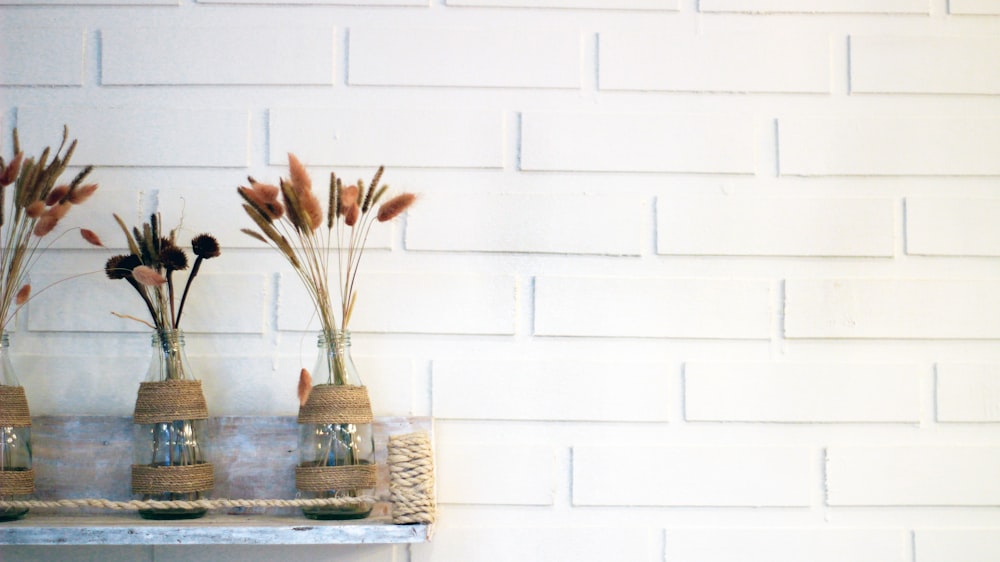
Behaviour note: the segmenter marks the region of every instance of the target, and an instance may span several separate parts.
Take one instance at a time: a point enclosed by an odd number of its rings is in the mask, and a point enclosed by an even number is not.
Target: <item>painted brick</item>
[[[1000,338],[1000,282],[968,280],[842,279],[838,280],[788,280],[785,284],[785,336],[789,338]]]
[[[908,254],[922,255],[977,256],[1000,256],[1000,232],[995,228],[1000,218],[1000,199],[964,198],[929,198],[917,197],[905,199],[906,249]]]
[[[0,52],[4,61],[0,68],[0,86],[81,86],[83,82],[83,73],[84,37],[81,29],[68,27],[26,27],[5,25],[0,27]],[[13,53],[44,52],[48,56],[42,57],[11,56]]]
[[[937,420],[945,422],[1000,422],[1000,365],[990,364],[948,364],[938,364],[936,382]]]
[[[921,368],[908,365],[888,365],[827,363],[708,363],[693,362],[684,365],[685,418],[694,421],[822,422],[919,422],[921,413]]]
[[[19,132],[23,146],[43,146],[52,142],[53,134],[61,134],[64,124],[68,124],[71,136],[80,141],[72,162],[99,166],[180,166],[203,167],[244,167],[248,164],[249,136],[249,115],[246,110],[230,109],[169,109],[50,106],[22,106],[17,109]]]
[[[684,172],[734,174],[750,174],[755,172],[755,141],[754,122],[749,116],[719,115],[571,113],[545,113],[529,112],[522,115],[520,165],[522,170]]]
[[[904,541],[908,540],[908,534],[900,530],[866,529],[827,529],[811,528],[715,529],[668,529],[666,537],[666,561],[717,562],[721,560],[735,560],[781,562],[842,562],[847,559],[856,562],[903,562]]]
[[[579,88],[581,84],[581,37],[576,28],[535,30],[494,26],[487,28],[351,28],[349,40],[348,82],[353,85],[393,85],[564,88]]]
[[[442,526],[435,530],[435,539],[431,542],[411,545],[413,562],[435,562],[445,560],[487,562],[506,562],[520,560],[572,560],[576,562],[603,562],[609,560],[627,560],[631,562],[660,562],[657,554],[660,531],[626,525],[604,524],[598,533],[593,527],[541,526],[496,527]]]
[[[1000,15],[1000,3],[995,0],[949,0],[948,7],[949,13],[954,14],[977,15]]]
[[[111,311],[148,320],[149,314],[136,291],[124,281],[112,281],[103,276],[82,277],[72,280],[73,290],[48,291],[29,303],[28,329],[32,331],[105,332],[144,331],[149,329],[139,322],[113,317]],[[263,297],[266,277],[261,274],[211,273],[206,265],[189,294],[184,313],[182,327],[186,332],[229,333],[261,333],[263,329],[264,310]],[[68,277],[75,272],[62,274],[32,273],[32,286],[44,287],[54,282]],[[95,270],[102,267],[108,256],[95,257]],[[67,315],[65,310],[73,310],[75,314]]]
[[[445,4],[449,6],[472,6],[516,8],[571,8],[594,9],[627,10],[646,10],[679,11],[679,0],[445,0]]]
[[[544,336],[580,336],[767,339],[770,335],[769,286],[767,282],[743,280],[552,277],[538,277],[535,281],[535,303],[534,334]]]
[[[270,142],[269,163],[273,165],[287,164],[287,152],[293,152],[306,164],[323,165],[442,167],[501,168],[504,160],[504,117],[498,112],[411,110],[380,109],[376,114],[354,109],[302,109],[280,108],[269,111]]]
[[[667,368],[662,364],[651,363],[553,360],[531,361],[442,360],[433,362],[433,414],[438,419],[560,420],[666,422],[671,385]],[[607,392],[608,373],[613,373],[615,383],[630,389],[630,394],[618,396]],[[499,385],[491,383],[496,381],[504,381]]]
[[[657,199],[657,252],[661,254],[802,256],[844,256],[891,257],[894,252],[894,202],[887,199],[777,199],[724,197],[700,198],[669,198]]]
[[[550,505],[554,503],[555,485],[555,451],[551,446],[516,443],[445,443],[438,444],[435,453],[435,478],[438,483],[437,498],[440,503],[510,505]],[[502,462],[512,448],[517,450],[517,462]]]
[[[351,326],[354,331],[373,332],[509,335],[514,334],[516,282],[513,277],[474,274],[398,273],[362,273],[358,281],[359,291]],[[280,282],[278,316],[278,330],[315,330],[319,324],[313,316],[313,307],[298,277],[290,273],[282,273]]]
[[[576,254],[640,255],[643,226],[640,219],[648,207],[643,199],[636,197],[507,194],[463,195],[450,193],[446,195],[429,195],[408,213],[406,229],[406,248],[413,250],[556,253]],[[602,228],[594,228],[595,217],[601,217]]]
[[[1000,41],[995,37],[880,37],[850,36],[850,82],[852,92],[932,93],[951,94],[1000,94],[1000,77],[993,72],[994,62],[1000,54]]]
[[[825,35],[727,34],[723,37],[710,34],[640,34],[625,30],[600,32],[599,60],[600,88],[606,90],[655,90],[709,92],[784,92],[827,93],[830,88],[830,42]]]
[[[699,0],[699,10],[703,12],[777,13],[856,13],[929,14],[930,9],[928,0]]]
[[[334,49],[333,28],[300,26],[292,28],[279,26],[261,27],[179,27],[171,26],[116,28],[102,28],[101,80],[104,85],[220,84],[294,84],[332,85],[334,70]],[[268,41],[254,40],[266,36]]]
[[[614,446],[579,446],[573,448],[572,498],[574,506],[805,506],[810,502],[813,468],[812,453],[808,449],[789,447],[668,447],[651,445],[626,447]]]
[[[1000,466],[1000,447],[974,446],[911,446],[841,447],[833,446],[827,450],[827,482],[828,504],[836,506],[1000,506],[1000,484],[995,478]]]
[[[990,147],[1000,144],[1000,119],[984,118],[902,117],[843,117],[832,118],[795,118],[779,119],[779,143],[780,174],[785,175],[820,176],[893,175],[1000,175],[1000,164]]]
[[[979,528],[975,529],[917,529],[914,533],[914,540],[917,562],[947,562],[958,560],[965,562],[992,562],[1000,558],[1000,530],[993,528]]]

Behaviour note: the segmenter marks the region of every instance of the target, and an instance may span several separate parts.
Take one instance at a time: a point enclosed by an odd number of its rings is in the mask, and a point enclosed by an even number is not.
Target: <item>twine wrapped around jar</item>
[[[158,382],[141,382],[134,410],[134,423],[139,424],[165,423],[175,420],[199,420],[208,418],[207,404],[202,391],[201,381],[185,380],[167,380]]]
[[[376,487],[376,465],[345,465],[343,466],[298,466],[295,470],[295,483],[298,490],[308,492],[324,492],[330,490],[372,489]]]
[[[298,424],[341,424],[350,423],[361,424],[373,422],[373,416],[367,388],[363,386],[355,386],[324,384],[313,386],[310,392],[306,403],[299,408],[298,419]]]
[[[31,427],[31,419],[28,404],[25,393],[24,388],[20,386],[14,386],[0,385],[0,427]]]
[[[0,470],[0,493],[5,496],[12,495],[25,495],[32,494],[35,489],[35,477],[34,468],[22,470]]]
[[[214,467],[210,462],[191,465],[160,466],[140,465],[132,465],[131,469],[132,483],[132,493],[137,494],[182,493],[201,492],[211,490],[214,486]]]

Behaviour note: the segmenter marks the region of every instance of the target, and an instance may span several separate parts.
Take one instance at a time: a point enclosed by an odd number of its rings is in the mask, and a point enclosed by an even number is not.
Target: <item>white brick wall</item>
[[[219,237],[224,255],[206,264],[185,317],[189,351],[214,414],[291,415],[298,370],[313,363],[315,319],[300,283],[279,256],[238,231],[248,225],[234,190],[250,176],[276,182],[294,151],[324,188],[331,169],[349,182],[387,166],[383,182],[421,197],[405,218],[371,231],[354,322],[354,354],[379,415],[431,415],[435,417],[441,515],[433,543],[407,546],[257,548],[2,548],[3,560],[318,560],[449,562],[512,560],[978,562],[1000,557],[1000,443],[996,431],[1000,415],[1000,122],[995,0],[0,0],[0,150],[7,159],[14,125],[31,152],[56,142],[64,122],[80,141],[74,164],[94,164],[101,191],[68,217],[66,232],[35,265],[34,287],[77,273],[32,301],[13,327],[14,358],[36,414],[128,414],[147,364],[148,333],[109,313],[144,314],[137,297],[99,272],[124,241],[111,213],[135,223],[157,209],[169,223],[183,220],[182,239],[207,231]],[[111,248],[86,247],[72,226],[94,229]]]

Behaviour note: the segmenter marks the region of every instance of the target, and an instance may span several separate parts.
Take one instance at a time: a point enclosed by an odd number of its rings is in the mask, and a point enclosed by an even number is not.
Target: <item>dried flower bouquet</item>
[[[209,415],[200,383],[193,375],[187,363],[180,323],[192,282],[199,272],[203,261],[220,255],[219,243],[210,234],[200,234],[191,241],[191,248],[196,258],[185,283],[178,304],[174,277],[176,272],[188,270],[188,254],[177,245],[177,228],[164,235],[160,215],[153,213],[145,224],[130,230],[118,215],[114,216],[125,236],[130,253],[111,257],[105,264],[105,272],[111,280],[125,280],[138,294],[149,312],[151,322],[121,314],[115,315],[138,321],[154,329],[153,343],[154,349],[146,381],[140,385],[133,420],[137,424],[135,453],[137,463],[132,466],[132,489],[146,500],[185,501],[200,499],[203,492],[211,489],[214,483],[214,469],[202,456],[203,422]],[[203,507],[141,509],[140,516],[150,519],[183,519],[201,517],[206,511]]]
[[[296,471],[297,489],[318,498],[355,497],[363,491],[374,487],[373,442],[371,436],[371,408],[368,397],[350,357],[349,323],[356,304],[358,275],[369,233],[376,223],[388,222],[403,213],[415,200],[413,193],[405,193],[383,200],[388,188],[380,183],[384,168],[379,167],[368,186],[361,180],[345,188],[340,178],[331,172],[325,208],[312,190],[312,181],[298,158],[289,153],[289,178],[280,180],[278,186],[259,182],[250,177],[249,186],[238,187],[244,209],[258,229],[243,229],[244,233],[275,248],[289,262],[304,284],[323,329],[318,341],[319,355],[314,370],[318,383],[314,387],[309,371],[302,368],[298,385],[301,463]],[[372,506],[350,505],[303,509],[307,517],[318,519],[353,519],[367,516]],[[336,269],[336,278],[331,282],[331,271]]]

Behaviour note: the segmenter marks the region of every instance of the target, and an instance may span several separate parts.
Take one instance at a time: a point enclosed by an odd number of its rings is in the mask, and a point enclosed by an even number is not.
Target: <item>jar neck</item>
[[[335,353],[342,354],[350,352],[351,342],[351,332],[347,330],[342,330],[338,329],[333,331],[323,330],[317,337],[317,347],[320,349],[330,349]]]
[[[193,380],[189,371],[185,354],[185,345],[184,334],[179,330],[171,329],[167,330],[155,330],[151,337],[151,343],[153,350],[152,362],[147,378],[148,383],[168,380]]]

